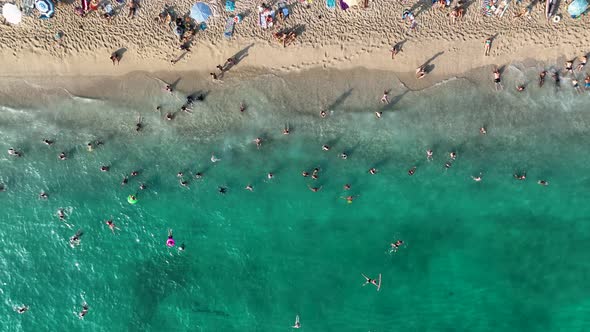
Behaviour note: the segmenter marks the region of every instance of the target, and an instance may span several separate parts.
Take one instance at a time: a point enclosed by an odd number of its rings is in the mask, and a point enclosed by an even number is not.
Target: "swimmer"
[[[559,72],[554,72],[556,73],[552,74],[552,78],[555,80],[555,84],[556,88],[559,88],[560,86],[560,79]]]
[[[446,169],[448,169],[452,166],[451,162],[446,162],[444,166],[445,166]]]
[[[178,172],[177,175],[178,178],[180,178],[184,176],[183,172]]]
[[[104,223],[107,224],[109,228],[112,232],[113,234],[115,233],[115,229],[120,230],[113,222],[112,220],[108,220]]]
[[[568,72],[572,74],[573,74],[573,60],[571,61],[566,61],[565,65],[565,69],[566,73]]]
[[[341,198],[346,200],[349,204],[353,202],[354,198],[358,196],[359,195],[355,196],[349,195],[351,196],[341,197]]]
[[[62,160],[66,160],[67,158],[66,154],[64,153],[66,152],[61,152],[58,156],[59,159]]]
[[[379,111],[376,111],[375,114],[376,118],[380,119],[382,116],[383,112]]]
[[[108,172],[109,170],[109,166],[103,165],[101,166],[100,167],[100,171],[104,172]]]
[[[128,183],[128,179],[125,175],[121,183],[122,186],[127,184]]]
[[[43,139],[42,142],[48,146],[52,145],[53,143],[53,141],[47,139]]]
[[[2,192],[6,191],[5,185],[1,183],[0,184],[0,192]]]
[[[523,92],[525,90],[526,86],[524,85],[518,85],[516,88],[517,91],[519,92]]]
[[[180,178],[179,183],[180,185],[184,187],[188,187],[189,184],[188,181],[181,179]]]
[[[257,137],[254,141],[254,142],[259,150],[260,146],[261,148],[262,143],[262,139],[259,137]]]
[[[583,56],[579,58],[579,60],[580,62],[576,68],[577,71],[582,71],[585,66],[587,62],[587,56]]]
[[[129,174],[134,177],[140,174],[138,173],[140,172],[133,170],[135,171],[133,171]]]
[[[383,95],[380,101],[382,102],[380,103],[388,104],[389,102],[388,93],[389,92],[385,90]]]
[[[14,309],[17,313],[22,314],[26,312],[27,310],[28,312],[29,307],[24,305],[23,306],[17,307],[14,308]]]
[[[351,189],[351,185],[349,184],[345,184],[343,187],[344,190],[350,190]]]
[[[308,177],[309,175],[309,173],[305,171],[302,171],[302,176],[304,177]]]
[[[186,97],[186,105],[190,106],[193,105],[194,101],[194,97],[191,95],[190,95]]]
[[[543,86],[545,81],[545,77],[547,73],[547,72],[543,70],[543,71],[540,72],[539,77],[539,87],[542,87]]]
[[[300,320],[299,321],[299,317],[300,316],[296,315],[295,322],[293,326],[291,327],[293,328],[297,328],[297,329],[301,327]]]
[[[48,199],[48,197],[47,193],[43,192],[42,191],[39,195],[39,199]]]
[[[82,310],[78,315],[80,319],[84,319],[83,318],[88,312],[89,308],[87,303],[84,303],[83,306]]]
[[[274,178],[274,177],[273,173],[270,173],[270,171],[267,175],[267,177],[269,180]]]
[[[322,188],[322,186],[318,187],[312,187],[308,185],[308,188],[313,192],[317,192],[321,190]]]
[[[580,93],[582,92],[579,85],[579,81],[575,79],[572,79],[572,85],[576,91],[576,92]]]
[[[203,177],[203,173],[199,172],[198,171],[195,175],[196,180],[197,179],[201,179]]]
[[[550,184],[546,181],[544,180],[539,180],[537,183],[540,185],[544,186],[548,186]]]
[[[454,152],[450,152],[450,153],[449,155],[452,160],[455,160],[457,156],[458,155]]]
[[[166,120],[170,121],[173,120],[174,117],[172,113],[168,112],[165,115]]]
[[[513,177],[518,180],[525,180],[526,178],[526,172],[524,172],[524,173],[520,175],[517,173],[513,174]]]
[[[493,70],[494,80],[496,91],[501,90],[503,89],[501,82],[501,74],[500,72],[497,68]]]
[[[135,128],[136,132],[137,132],[141,131],[143,127],[142,124],[142,120],[141,115],[138,115],[136,124]]]
[[[320,113],[320,116],[323,118],[325,118],[327,115],[326,111],[322,110]]]
[[[243,102],[242,104],[241,102],[240,107],[240,112],[243,113],[244,113],[245,109],[246,111],[246,107]]]
[[[75,235],[71,236],[69,242],[70,242],[70,246],[73,248],[76,246],[80,245],[81,239],[82,234],[83,236],[83,232],[80,230],[78,230]]]
[[[487,133],[487,131],[485,127],[480,127],[479,131],[481,135],[486,135]]]
[[[145,184],[140,184],[139,189],[141,190],[145,190],[147,188]]]
[[[365,286],[368,284],[372,284],[376,286],[378,291],[380,290],[381,282],[381,274],[379,274],[379,280],[375,280],[368,277],[363,274],[361,275],[366,279],[365,283],[361,286]]]
[[[314,168],[313,172],[312,173],[312,179],[317,180],[319,177],[319,173],[320,169],[318,168]]]
[[[415,166],[413,167],[412,168],[408,170],[408,175],[410,176],[414,175],[417,167]]]
[[[217,158],[216,158],[214,154],[212,154],[210,159],[211,161],[211,162],[215,163],[219,161],[221,161],[221,159]]]
[[[394,253],[402,246],[404,242],[402,240],[398,240],[394,243],[391,243],[390,246],[390,253]]]
[[[63,209],[58,209],[57,213],[57,217],[58,216],[60,220],[65,220],[65,213]]]
[[[227,190],[227,188],[223,187],[218,187],[218,192],[221,194],[226,194]]]
[[[170,86],[172,85],[166,85],[164,89],[166,91],[170,93],[174,92],[173,91],[172,87]]]
[[[247,190],[251,191],[252,193],[253,189],[252,185],[248,184],[245,188]]]
[[[376,173],[378,172],[376,168],[372,168],[370,169],[369,169],[368,173],[370,173],[372,175],[378,174]]]
[[[87,150],[88,152],[92,152],[93,150],[93,146],[91,142],[87,143]]]
[[[343,152],[340,154],[340,158],[344,160],[346,160],[348,156],[347,155],[345,152]]]
[[[288,125],[286,125],[285,128],[284,128],[282,133],[284,134],[282,135],[288,135],[290,134],[290,130]]]
[[[330,149],[331,148],[327,145],[323,145],[322,148],[323,151],[329,151]]]
[[[482,173],[481,173],[477,176],[471,176],[472,179],[476,182],[480,182],[482,179]]]
[[[173,236],[172,229],[169,229],[168,232],[168,237],[166,243],[167,246],[169,247],[173,247],[175,246],[175,242],[173,238]]]
[[[13,148],[9,148],[11,149],[8,149],[8,154],[12,156],[20,157],[22,156],[21,152],[18,151]]]
[[[429,148],[426,152],[427,156],[427,160],[430,161],[434,160],[433,159],[433,151],[430,149]]]
[[[181,105],[181,111],[186,112],[184,113],[192,114],[192,109],[188,108],[188,106],[187,105],[183,105],[182,107]]]
[[[179,246],[178,250],[180,251],[184,251],[185,249],[185,244],[183,243]]]
[[[161,106],[156,106],[154,113],[155,112],[160,112],[161,110]]]

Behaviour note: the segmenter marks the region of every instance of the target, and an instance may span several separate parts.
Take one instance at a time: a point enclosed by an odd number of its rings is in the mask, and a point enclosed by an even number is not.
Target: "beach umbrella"
[[[14,4],[6,3],[2,8],[2,14],[8,23],[15,24],[17,24],[21,22],[22,18],[22,13],[19,8],[15,5]]]
[[[193,5],[191,9],[190,16],[192,18],[198,23],[205,22],[212,14],[211,8],[206,4],[202,2],[198,2]]]
[[[574,0],[568,7],[568,12],[572,18],[576,18],[582,14],[587,10],[589,5],[587,0]]]
[[[50,18],[53,16],[54,12],[54,3],[50,0],[36,0],[35,4],[35,8],[40,12],[41,16],[41,18]]]

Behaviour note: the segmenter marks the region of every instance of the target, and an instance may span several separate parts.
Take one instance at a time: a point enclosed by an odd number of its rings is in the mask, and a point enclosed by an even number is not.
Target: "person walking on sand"
[[[416,69],[416,78],[419,79],[423,78],[426,74],[425,68],[424,64]]]
[[[368,284],[372,284],[376,286],[378,292],[380,290],[381,282],[381,274],[379,274],[378,280],[372,279],[362,274],[366,281],[365,282],[362,286],[366,286]]]
[[[121,57],[119,53],[117,52],[113,52],[110,58],[113,64],[113,65],[118,64],[120,63]]]
[[[484,45],[484,56],[488,56],[490,55],[490,51],[492,42],[492,38],[489,38],[485,40]]]
[[[403,51],[400,46],[399,43],[398,44],[394,44],[390,50],[391,54],[391,55],[392,61],[398,53]]]
[[[385,104],[389,104],[388,92],[389,91],[385,90],[383,95],[380,101]]]
[[[213,81],[215,81],[219,78],[218,77],[215,73],[211,72],[210,75]]]

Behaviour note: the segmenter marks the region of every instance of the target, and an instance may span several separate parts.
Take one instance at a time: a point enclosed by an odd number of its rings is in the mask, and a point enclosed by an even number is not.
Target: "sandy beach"
[[[445,78],[488,65],[502,65],[530,59],[562,67],[555,60],[561,57],[571,59],[584,55],[590,40],[590,34],[585,31],[588,21],[587,15],[575,20],[567,16],[567,4],[562,3],[557,12],[562,19],[558,24],[545,19],[544,4],[511,4],[502,18],[482,16],[481,3],[475,1],[464,4],[465,14],[454,23],[448,15],[455,3],[447,8],[437,8],[424,1],[403,3],[379,0],[369,1],[368,8],[352,7],[345,11],[327,9],[324,2],[314,2],[309,5],[289,1],[290,15],[278,26],[265,30],[258,25],[257,2],[250,0],[236,2],[236,10],[232,13],[224,11],[221,1],[212,4],[215,15],[208,20],[206,30],[197,33],[191,46],[191,52],[184,55],[178,48],[180,44],[170,27],[156,21],[165,4],[173,5],[177,13],[188,13],[193,2],[189,0],[174,1],[155,0],[143,1],[135,18],[127,18],[128,7],[120,5],[118,12],[109,22],[100,17],[101,10],[91,12],[85,17],[76,16],[73,8],[79,4],[60,3],[53,18],[46,20],[25,16],[19,25],[0,25],[0,71],[2,76],[42,76],[59,75],[68,76],[121,75],[136,71],[191,71],[210,72],[227,58],[239,54],[244,56],[237,69],[253,68],[285,72],[316,68],[347,69],[358,67],[412,74],[415,68],[427,62],[433,67],[430,74],[418,85],[427,85]],[[272,33],[282,29],[295,30],[298,35],[294,43],[286,47],[273,40]],[[245,17],[236,27],[232,39],[224,38],[223,31],[226,18],[239,13]],[[418,28],[409,32],[409,23],[401,19],[405,7],[413,10]],[[116,50],[123,50],[121,64],[114,67],[108,57]],[[490,57],[483,56],[484,39],[494,36]],[[392,60],[390,50],[393,44],[402,42],[402,51]],[[514,16],[529,7],[531,12],[521,17]],[[63,34],[59,45],[54,41],[54,36],[59,33]],[[179,59],[175,65],[170,64],[173,59]]]

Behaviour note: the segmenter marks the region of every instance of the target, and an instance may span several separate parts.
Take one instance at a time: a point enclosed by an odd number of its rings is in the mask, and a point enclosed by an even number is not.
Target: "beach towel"
[[[490,3],[490,0],[483,0],[482,3],[482,8],[481,6],[482,14],[485,16],[490,16],[492,15]]]
[[[267,17],[270,16],[274,20],[275,15],[275,11],[273,10],[265,10],[259,13],[259,25],[264,29],[268,28],[272,26],[267,23]]]
[[[336,7],[336,0],[326,0],[326,7],[329,9],[334,10]]]
[[[504,14],[508,8],[509,6],[509,4],[507,0],[504,0],[498,7],[495,11],[495,15],[496,15],[501,18]]]
[[[226,23],[224,31],[224,37],[227,38],[231,38],[233,35],[235,24],[235,20],[233,16],[230,16],[226,21]]]
[[[231,0],[227,0],[225,4],[225,10],[228,11],[233,12],[235,9],[235,2]]]
[[[279,10],[283,15],[283,18],[287,18],[289,14],[289,11],[285,2],[284,1],[280,1],[277,5]]]

